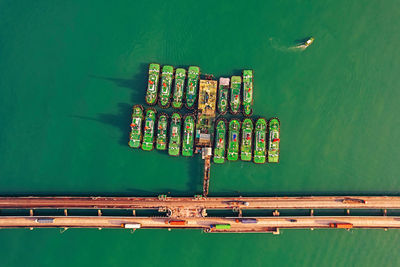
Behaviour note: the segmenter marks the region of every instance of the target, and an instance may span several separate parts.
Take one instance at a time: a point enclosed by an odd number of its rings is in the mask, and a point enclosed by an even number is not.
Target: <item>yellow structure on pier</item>
[[[198,110],[202,115],[206,115],[211,117],[215,117],[216,108],[217,88],[217,81],[213,80],[200,80],[199,98],[198,105]]]
[[[212,147],[214,131],[214,122],[216,114],[217,86],[217,81],[210,79],[200,80],[199,94],[198,103],[198,112],[196,128],[196,136],[195,140],[196,152],[202,154],[202,157],[205,161],[204,169],[203,190],[203,196],[207,196],[209,190],[210,168],[210,161],[212,154]]]
[[[212,145],[213,134],[214,126],[214,121],[216,114],[217,83],[217,81],[213,80],[200,80],[199,94],[198,107],[198,112],[196,128],[196,149],[209,148],[211,149]]]

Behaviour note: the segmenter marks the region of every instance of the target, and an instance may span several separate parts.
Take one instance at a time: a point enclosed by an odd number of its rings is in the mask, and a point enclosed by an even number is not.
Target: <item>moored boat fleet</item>
[[[215,124],[215,131],[213,153],[213,162],[219,164],[229,161],[236,161],[239,159],[243,161],[253,161],[254,163],[279,162],[280,122],[278,118],[273,118],[268,121],[264,118],[259,118],[254,123],[252,119],[246,117],[243,121],[235,118],[228,122],[223,118],[219,118]],[[181,155],[186,157],[193,156],[194,152],[195,128],[195,115],[189,114],[183,116],[179,113],[175,112],[170,116],[165,113],[160,113],[157,117],[157,111],[153,108],[143,109],[142,105],[135,105],[133,108],[129,146],[133,148],[141,148],[146,151],[151,151],[154,147],[158,150],[167,150],[169,155],[173,156],[177,156]]]
[[[183,68],[174,69],[174,67],[166,64],[162,67],[156,63],[149,64],[149,75],[145,100],[147,104],[152,106],[158,104],[162,108],[168,108],[171,106],[175,109],[180,109],[184,106],[190,110],[195,109],[198,96],[198,91],[200,76],[200,68],[196,66],[190,66],[187,71]],[[244,116],[251,116],[253,111],[253,70],[243,70],[242,76],[222,77],[219,79],[217,108],[219,114],[224,115],[229,110],[231,114],[238,115],[241,111]]]
[[[153,106],[157,104],[164,109],[171,107],[175,109],[180,109],[184,106],[189,110],[195,109],[194,113],[183,115],[175,111],[170,115],[163,112],[157,114],[156,108],[150,107],[145,110],[141,104],[133,107],[129,146],[133,148],[141,148],[146,151],[150,151],[154,149],[168,151],[168,155],[190,157],[195,153],[196,139],[197,103],[206,100],[199,100],[200,68],[196,66],[190,66],[187,70],[183,68],[175,68],[170,65],[161,66],[153,62],[149,67],[149,75],[145,100],[148,105]],[[220,164],[226,161],[252,161],[259,164],[267,162],[279,162],[280,136],[280,122],[278,118],[273,118],[268,121],[264,118],[259,118],[253,121],[250,117],[253,112],[253,84],[254,74],[253,70],[243,70],[242,76],[220,77],[218,81],[218,89],[215,96],[217,117],[214,126],[212,154],[214,163]],[[223,117],[228,111],[235,116],[243,115],[244,119],[232,118],[229,122]]]
[[[279,162],[280,123],[278,118],[273,118],[268,121],[264,118],[258,118],[254,124],[251,118],[246,118],[242,121],[235,119],[231,119],[228,124],[225,119],[220,119],[216,122],[215,139],[213,151],[213,163],[224,163],[226,158],[229,161],[237,161],[239,158],[243,161],[252,161],[255,163],[261,164],[267,162]]]

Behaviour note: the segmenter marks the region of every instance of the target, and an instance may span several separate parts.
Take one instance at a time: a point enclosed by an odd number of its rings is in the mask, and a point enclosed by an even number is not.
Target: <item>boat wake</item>
[[[303,44],[299,44],[292,46],[283,44],[279,39],[271,37],[271,38],[268,39],[269,43],[269,45],[274,49],[283,52],[301,52],[305,50],[308,46],[307,46]]]
[[[295,46],[290,47],[287,49],[295,52],[298,51],[303,51],[308,47],[304,45],[297,45]]]

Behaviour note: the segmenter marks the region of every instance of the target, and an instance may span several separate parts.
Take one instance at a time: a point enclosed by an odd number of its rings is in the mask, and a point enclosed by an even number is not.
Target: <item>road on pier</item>
[[[353,225],[353,228],[400,228],[400,217],[380,216],[319,216],[297,217],[252,217],[257,219],[257,223],[247,224],[236,222],[236,218],[223,218],[219,217],[207,218],[186,218],[187,225],[170,225],[165,222],[170,219],[163,217],[117,217],[95,216],[63,216],[57,217],[18,216],[0,216],[0,228],[92,228],[122,228],[124,224],[141,224],[141,228],[190,228],[209,229],[212,224],[231,224],[231,229],[222,231],[229,232],[270,232],[274,229],[330,228],[329,223],[349,223]],[[54,221],[45,223],[37,222],[37,218],[50,218]]]
[[[201,198],[179,197],[168,197],[164,199],[160,199],[156,197],[0,197],[0,209],[14,208],[41,209],[39,208],[86,209],[157,209],[161,208],[176,209],[231,209],[235,208],[246,209],[400,209],[400,197],[384,196],[308,196],[306,197],[215,197]]]

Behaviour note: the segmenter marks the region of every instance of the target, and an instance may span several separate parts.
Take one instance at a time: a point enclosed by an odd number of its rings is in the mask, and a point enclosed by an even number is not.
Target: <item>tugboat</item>
[[[181,140],[181,115],[178,113],[173,113],[171,118],[170,133],[169,139],[168,154],[172,156],[179,156],[180,152]]]
[[[160,65],[155,63],[151,63],[149,66],[149,74],[147,90],[145,100],[148,105],[155,105],[156,103],[157,97],[158,85],[160,69]]]
[[[218,97],[218,103],[217,108],[218,106],[218,111],[221,115],[225,115],[227,111],[228,103],[229,88],[230,78],[225,78],[221,77],[219,80]]]
[[[189,109],[193,109],[196,101],[198,88],[198,84],[200,75],[200,68],[196,66],[190,66],[188,70],[188,76],[185,99],[186,97],[186,107]]]
[[[166,150],[167,146],[167,137],[168,119],[168,115],[162,112],[158,118],[157,128],[157,132],[156,149],[159,150]]]
[[[256,121],[255,128],[255,139],[254,152],[254,156],[253,161],[258,164],[262,164],[266,162],[266,141],[267,123],[265,119],[264,118],[260,118]]]
[[[234,113],[234,115],[239,113],[241,101],[240,99],[241,91],[241,77],[239,76],[232,76],[231,81],[231,85],[230,104],[230,110],[233,115]]]
[[[315,38],[313,37],[310,38],[306,41],[304,45],[306,46],[306,48],[312,44],[314,42]]]
[[[220,119],[216,122],[215,141],[214,150],[214,154],[213,159],[214,163],[222,164],[225,160],[225,156],[226,136],[226,132],[227,132],[225,119]]]
[[[173,66],[165,65],[167,66],[163,66],[162,70],[161,81],[161,90],[159,96],[159,106],[162,108],[168,108],[170,104],[171,89],[174,69]]]
[[[280,134],[280,122],[278,118],[272,118],[269,122],[269,139],[268,158],[268,162],[273,163],[275,163],[279,162],[279,154]]]
[[[182,147],[182,155],[185,156],[192,156],[193,154],[194,136],[195,124],[195,120],[194,115],[186,115],[184,118],[183,128]]]
[[[243,112],[244,116],[251,116],[253,111],[252,107],[253,105],[253,70],[243,70]]]
[[[305,49],[309,47],[314,41],[316,39],[313,37],[311,37],[307,39],[296,46],[298,48]]]
[[[229,135],[227,153],[227,159],[230,161],[235,161],[238,159],[239,147],[239,140],[240,126],[240,122],[236,119],[232,119],[229,123]]]
[[[143,140],[142,145],[142,149],[146,151],[150,151],[153,150],[154,140],[154,130],[156,119],[156,110],[152,108],[148,108],[146,111],[145,122]]]
[[[251,161],[252,157],[252,141],[253,127],[253,123],[251,119],[249,118],[245,118],[242,124],[242,132],[241,151],[241,160],[244,161]]]
[[[173,96],[172,107],[176,109],[180,109],[182,107],[183,103],[184,86],[186,75],[186,70],[182,68],[177,68],[175,72],[175,78],[174,91]]]
[[[142,129],[143,113],[143,109],[142,105],[134,105],[133,108],[132,118],[131,129],[129,144],[130,147],[135,148],[139,148],[142,137]]]

